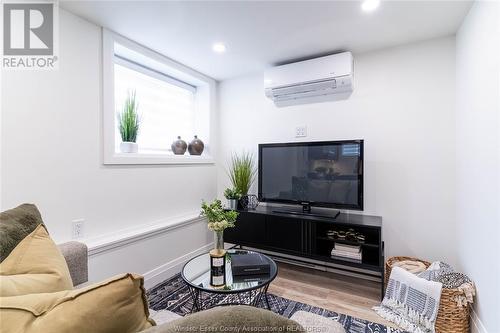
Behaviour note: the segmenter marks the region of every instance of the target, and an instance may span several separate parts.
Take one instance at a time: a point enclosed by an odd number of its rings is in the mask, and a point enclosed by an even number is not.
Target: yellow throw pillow
[[[15,296],[36,293],[43,293],[54,292],[73,289],[71,277],[65,260],[55,243],[53,242],[44,226],[40,223],[32,232],[21,241],[17,245],[4,260],[0,264],[0,296]]]
[[[138,332],[155,325],[154,320],[148,319],[149,313],[142,277],[131,274],[124,274],[84,288],[54,293],[33,294],[9,297],[0,297],[0,331],[7,333],[24,333],[47,332],[53,333],[64,332],[120,333]]]

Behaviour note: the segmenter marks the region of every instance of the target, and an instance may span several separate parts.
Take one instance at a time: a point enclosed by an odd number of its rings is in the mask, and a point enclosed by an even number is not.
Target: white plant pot
[[[237,210],[237,206],[238,200],[236,199],[228,199],[229,209],[232,210]]]
[[[138,144],[134,142],[121,142],[120,145],[120,151],[123,153],[137,153],[138,151]]]

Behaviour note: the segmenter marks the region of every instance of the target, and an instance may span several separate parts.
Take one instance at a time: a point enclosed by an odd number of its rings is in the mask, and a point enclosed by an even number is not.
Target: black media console
[[[382,218],[377,216],[371,216],[348,213],[333,214],[331,218],[320,213],[316,214],[293,213],[276,207],[266,206],[260,206],[254,210],[240,210],[235,227],[226,229],[224,233],[225,242],[248,247],[270,251],[277,254],[285,254],[285,257],[305,263],[334,268],[361,274],[379,277],[382,285],[384,269],[384,244],[382,240]],[[352,245],[361,245],[362,253],[362,262],[355,262],[332,258],[331,253],[335,242]],[[365,241],[361,243],[345,240],[332,239],[327,236],[328,230],[345,231],[351,228],[365,236]]]

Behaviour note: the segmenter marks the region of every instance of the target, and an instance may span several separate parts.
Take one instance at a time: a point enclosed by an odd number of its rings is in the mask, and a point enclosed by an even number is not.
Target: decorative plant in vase
[[[255,180],[256,175],[257,171],[255,165],[254,156],[250,153],[244,152],[240,154],[233,154],[229,168],[228,172],[233,188],[241,194],[241,198],[240,202],[244,210],[248,207],[244,202],[248,203],[247,196],[250,189]]]
[[[133,91],[128,93],[128,97],[125,101],[122,112],[117,114],[118,122],[118,129],[119,129],[122,141],[120,145],[120,151],[123,153],[137,153],[138,147],[136,141],[139,130],[140,125],[140,121],[138,113],[138,104],[136,100],[136,95],[135,91]]]
[[[229,208],[229,209],[234,210],[238,209],[237,208],[237,203],[240,198],[241,198],[241,194],[237,189],[233,188],[234,189],[228,188],[226,188],[224,192],[224,197],[228,200]]]
[[[219,253],[223,252],[224,248],[223,233],[226,228],[234,227],[238,214],[238,212],[231,210],[225,210],[222,205],[221,201],[217,199],[211,203],[207,203],[203,200],[201,207],[201,216],[207,217],[208,226],[209,230],[214,231],[214,249]]]

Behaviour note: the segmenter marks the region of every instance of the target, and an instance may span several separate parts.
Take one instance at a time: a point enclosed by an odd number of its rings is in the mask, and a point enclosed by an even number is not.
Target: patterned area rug
[[[384,332],[391,333],[403,333],[403,331],[390,328],[383,325],[371,322],[306,304],[294,301],[271,294],[268,294],[268,300],[272,311],[285,317],[290,318],[295,312],[300,310],[317,314],[340,322],[349,333],[380,333]],[[193,305],[192,299],[187,285],[186,285],[179,274],[163,282],[147,291],[147,294],[150,306],[153,310],[160,310],[165,309],[183,316],[190,313]],[[210,299],[211,303],[215,304],[219,304],[231,302],[230,297],[222,295],[210,295],[206,294]],[[267,308],[262,299],[258,307]]]

